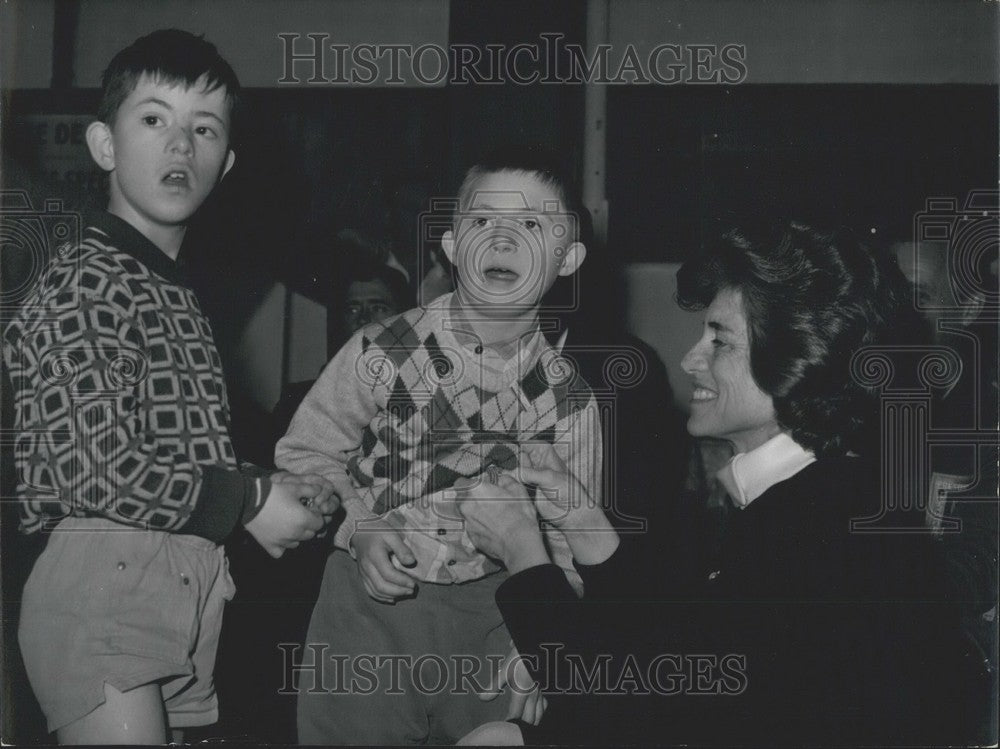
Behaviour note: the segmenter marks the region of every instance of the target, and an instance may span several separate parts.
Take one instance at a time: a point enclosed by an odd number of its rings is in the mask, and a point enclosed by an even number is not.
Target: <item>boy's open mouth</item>
[[[483,272],[483,275],[490,280],[503,281],[515,281],[519,278],[519,274],[516,272],[507,268],[499,267],[486,267]]]
[[[172,170],[166,173],[161,181],[168,186],[186,186],[189,182],[189,176],[187,172],[183,170]]]

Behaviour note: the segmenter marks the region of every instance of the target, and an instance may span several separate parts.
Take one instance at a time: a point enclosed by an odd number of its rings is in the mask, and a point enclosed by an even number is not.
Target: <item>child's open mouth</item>
[[[187,186],[189,183],[188,173],[182,170],[174,170],[167,173],[162,179],[163,183],[169,186]]]
[[[495,267],[490,267],[485,269],[483,275],[488,279],[498,281],[516,281],[520,275],[516,272],[507,268]]]

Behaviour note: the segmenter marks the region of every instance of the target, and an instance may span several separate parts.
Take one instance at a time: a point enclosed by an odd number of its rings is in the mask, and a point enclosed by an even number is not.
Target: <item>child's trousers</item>
[[[328,557],[322,587],[312,616],[305,647],[297,651],[294,664],[298,694],[298,740],[304,744],[450,744],[483,722],[505,719],[510,694],[504,694],[490,702],[480,701],[475,692],[490,685],[490,673],[511,651],[510,639],[494,600],[494,592],[507,576],[506,571],[459,585],[418,584],[416,596],[390,605],[373,601],[366,592],[356,562],[348,553],[338,550]]]

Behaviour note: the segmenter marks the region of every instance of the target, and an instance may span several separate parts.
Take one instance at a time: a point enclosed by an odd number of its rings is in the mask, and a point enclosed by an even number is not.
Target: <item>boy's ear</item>
[[[454,236],[452,230],[448,230],[442,235],[441,244],[448,261],[453,264],[455,263],[454,256]]]
[[[86,131],[86,139],[89,151],[94,161],[105,171],[112,171],[115,167],[114,149],[111,128],[103,122],[95,121],[89,125]]]
[[[231,169],[234,164],[235,160],[235,152],[233,149],[229,149],[225,164],[222,173],[219,178],[220,181]]]
[[[558,276],[571,276],[583,263],[587,253],[585,245],[580,242],[574,242],[570,246],[561,261],[558,270]]]

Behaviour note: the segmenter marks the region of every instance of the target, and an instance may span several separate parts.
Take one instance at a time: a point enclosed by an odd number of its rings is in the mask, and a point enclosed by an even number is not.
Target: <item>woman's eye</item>
[[[211,127],[205,126],[200,126],[195,129],[197,134],[213,138],[217,135]]]
[[[154,126],[160,123],[160,119],[157,115],[147,115],[142,118],[144,123],[148,126]]]
[[[483,217],[479,217],[473,220],[476,227],[484,227],[489,223],[489,219]]]
[[[537,221],[533,219],[525,219],[523,223],[525,227],[531,230],[535,229],[538,225]]]
[[[725,342],[722,341],[718,339],[712,339],[711,343],[712,343],[713,347],[719,348],[725,345]]]

